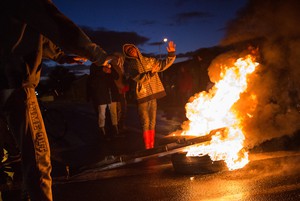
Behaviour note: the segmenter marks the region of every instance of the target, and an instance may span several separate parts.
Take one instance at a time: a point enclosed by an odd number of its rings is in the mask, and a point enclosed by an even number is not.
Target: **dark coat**
[[[90,40],[87,35],[68,18],[58,10],[54,4],[48,0],[11,0],[7,1],[0,1],[0,27],[2,27],[0,34],[0,89],[7,89],[25,87],[36,87],[40,81],[41,64],[44,52],[44,36],[61,48],[64,52],[72,53],[88,59],[92,62],[95,62],[99,65],[105,61],[106,56],[106,52],[101,48]]]
[[[105,73],[102,66],[97,66],[93,64],[90,67],[90,75],[88,81],[88,97],[96,108],[99,105],[107,104],[113,102],[118,102],[120,98],[120,97],[117,86],[116,86],[115,82],[119,77],[118,73],[117,72],[114,68],[111,68],[111,73]]]

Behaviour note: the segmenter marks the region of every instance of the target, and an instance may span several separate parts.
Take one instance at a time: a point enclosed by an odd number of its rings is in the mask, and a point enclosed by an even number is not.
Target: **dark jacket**
[[[43,45],[44,37],[48,38],[54,43],[60,47],[64,52],[76,54],[98,64],[102,64],[106,58],[106,52],[90,40],[83,31],[57,9],[55,5],[49,0],[10,0],[8,1],[0,1],[0,27],[2,27],[0,33],[0,90],[5,89],[24,87],[36,87],[40,79],[40,66],[43,55]]]
[[[125,59],[124,68],[127,75],[136,82],[136,96],[138,103],[143,103],[154,99],[163,98],[166,94],[162,83],[157,72],[153,73],[151,72],[153,67],[157,65],[160,67],[159,73],[160,72],[164,71],[172,65],[176,58],[175,52],[169,52],[166,59],[161,61],[157,59],[150,57],[143,56],[137,47],[132,44],[124,44],[123,47],[123,51],[125,55]],[[138,53],[138,58],[131,57],[127,55],[124,49],[128,45],[133,46],[137,49]]]
[[[90,68],[90,75],[88,81],[88,96],[89,98],[95,106],[106,104],[113,102],[118,102],[120,98],[118,97],[120,97],[117,86],[116,86],[115,82],[119,77],[118,73],[117,72],[114,68],[111,68],[111,73],[105,73],[102,66],[91,65]]]

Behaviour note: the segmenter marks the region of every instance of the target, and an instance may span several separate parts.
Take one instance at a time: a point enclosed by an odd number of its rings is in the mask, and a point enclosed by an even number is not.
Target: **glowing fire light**
[[[189,120],[184,123],[183,127],[187,128],[181,132],[181,135],[187,135],[202,136],[206,135],[215,129],[225,128],[212,135],[212,139],[210,142],[189,148],[186,151],[188,156],[202,156],[208,154],[213,161],[224,160],[227,165],[229,170],[232,170],[244,167],[249,161],[247,152],[243,147],[243,143],[245,138],[240,123],[240,121],[232,107],[239,99],[241,94],[247,89],[247,75],[253,73],[258,64],[250,54],[244,57],[236,60],[233,66],[222,66],[220,76],[220,81],[216,82],[212,89],[208,92],[204,91],[191,98],[192,101],[186,104],[186,115]]]

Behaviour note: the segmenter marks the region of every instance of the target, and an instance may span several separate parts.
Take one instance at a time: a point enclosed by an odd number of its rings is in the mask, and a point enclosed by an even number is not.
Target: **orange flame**
[[[233,66],[222,66],[222,70],[220,74],[220,81],[217,82],[209,92],[203,91],[191,98],[192,101],[186,104],[186,116],[190,120],[184,123],[183,127],[187,127],[181,133],[181,135],[187,135],[202,136],[206,135],[215,129],[226,128],[213,135],[211,142],[192,147],[187,149],[187,156],[202,156],[208,154],[213,161],[224,160],[230,170],[241,168],[245,166],[249,162],[247,151],[243,148],[243,143],[245,139],[240,121],[232,107],[239,99],[241,94],[247,89],[247,75],[253,73],[258,64],[250,54],[236,60]]]

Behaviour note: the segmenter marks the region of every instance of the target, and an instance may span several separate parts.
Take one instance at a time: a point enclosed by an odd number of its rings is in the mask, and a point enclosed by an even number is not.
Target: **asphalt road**
[[[102,171],[94,167],[86,170],[82,172],[78,171],[82,165],[93,164],[103,160],[104,155],[109,155],[130,154],[143,149],[143,144],[139,128],[139,124],[135,108],[131,106],[129,110],[127,125],[131,129],[127,130],[126,137],[108,142],[100,143],[100,149],[98,143],[94,146],[86,141],[91,152],[84,152],[81,148],[79,152],[70,152],[69,156],[78,155],[72,161],[77,161],[78,165],[74,164],[74,174],[71,164],[70,176],[68,179],[63,175],[54,178],[53,194],[56,201],[80,201],[84,200],[89,201],[158,201],[188,201],[207,200],[222,201],[226,200],[261,201],[272,201],[277,200],[284,201],[295,200],[300,200],[300,153],[299,148],[293,151],[284,151],[285,147],[275,146],[278,149],[273,149],[266,144],[250,154],[250,163],[242,169],[231,171],[225,169],[215,172],[207,174],[183,174],[175,171],[171,161],[171,155],[151,158],[143,161],[128,165],[119,168]],[[156,140],[157,144],[161,144],[165,143],[163,136],[176,129],[176,120],[166,120],[163,115],[159,112],[158,116],[157,135]],[[91,119],[84,123],[81,119],[81,125],[87,125],[93,121]],[[87,132],[85,132],[85,140],[95,139],[91,137],[87,137]],[[298,138],[291,139],[291,141],[299,140]],[[85,155],[80,153],[92,153]],[[281,144],[290,143],[287,141]],[[82,110],[87,112],[86,108]]]
[[[80,201],[84,200],[91,201],[98,201],[102,200],[113,201],[181,201],[192,201],[201,200],[220,201],[229,200],[258,201],[273,201],[278,200],[283,201],[300,200],[300,152],[271,152],[273,153],[257,154],[250,155],[251,162],[243,168],[238,170],[232,171],[225,170],[218,172],[207,174],[186,175],[177,173],[173,167],[169,157],[152,159],[139,163],[116,169],[105,171],[89,171],[70,178],[69,180],[63,180],[57,181],[53,189],[55,201]]]
[[[163,157],[155,157],[117,168],[104,171],[96,165],[108,156],[117,156],[121,154],[132,154],[144,149],[135,106],[129,106],[127,122],[128,128],[123,138],[116,138],[109,141],[100,140],[97,131],[97,124],[94,112],[90,106],[85,104],[67,103],[54,106],[63,112],[68,122],[68,131],[62,140],[57,141],[51,140],[53,172],[53,196],[55,201],[184,201],[212,200],[217,201],[231,200],[252,201],[285,201],[300,200],[300,148],[288,151],[277,145],[277,149],[265,148],[260,147],[250,154],[250,163],[241,169],[232,171],[226,169],[206,174],[182,174],[175,170],[171,160],[171,154]],[[167,118],[159,111],[156,140],[157,145],[165,142],[164,137],[169,132],[176,130],[180,124],[177,119]],[[295,146],[300,145],[294,141],[299,140],[299,136],[291,141],[287,141]],[[18,188],[11,193],[19,193]]]

